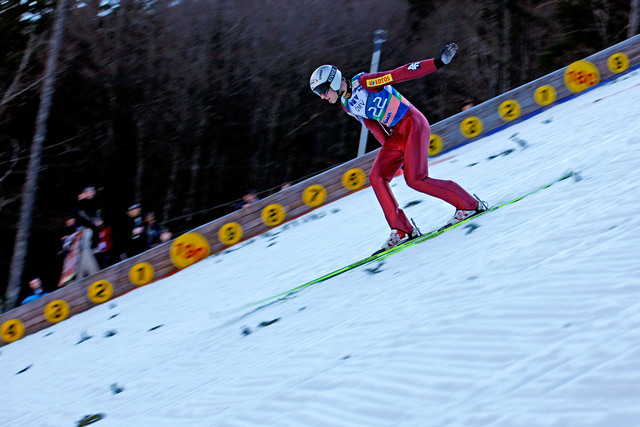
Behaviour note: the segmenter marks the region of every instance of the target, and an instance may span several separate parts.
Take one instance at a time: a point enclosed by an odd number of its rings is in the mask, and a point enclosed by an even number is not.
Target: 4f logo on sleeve
[[[408,65],[408,70],[413,71],[417,70],[417,69],[421,68],[420,62],[416,62]]]

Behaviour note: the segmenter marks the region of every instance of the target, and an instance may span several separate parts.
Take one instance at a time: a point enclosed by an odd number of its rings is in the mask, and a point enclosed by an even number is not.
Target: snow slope
[[[433,177],[452,179],[494,205],[526,193],[574,171],[573,177],[389,258],[305,289],[293,298],[256,311],[233,309],[290,289],[364,257],[381,245],[389,232],[371,189],[363,190],[161,280],[0,349],[0,426],[75,426],[83,417],[98,414],[98,426],[601,426],[640,426],[640,108],[640,71],[635,71],[474,143],[455,150],[446,162],[433,162],[430,172]],[[453,214],[450,205],[408,189],[401,177],[392,182],[399,202],[425,232],[438,227]]]

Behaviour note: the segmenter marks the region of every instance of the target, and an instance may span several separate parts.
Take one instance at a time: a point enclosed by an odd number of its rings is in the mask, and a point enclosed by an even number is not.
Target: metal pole
[[[374,32],[374,50],[371,63],[370,73],[374,73],[378,71],[378,69],[381,51],[381,46],[386,40],[387,31],[379,29]],[[357,157],[361,157],[365,154],[368,135],[368,131],[366,127],[362,125],[359,144]]]

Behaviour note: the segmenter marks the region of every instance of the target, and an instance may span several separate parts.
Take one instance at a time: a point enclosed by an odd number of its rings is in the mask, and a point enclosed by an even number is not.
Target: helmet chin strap
[[[344,90],[340,90],[337,92],[339,97],[350,98],[351,96],[352,90],[351,83],[350,81],[346,81],[347,85],[347,89]]]

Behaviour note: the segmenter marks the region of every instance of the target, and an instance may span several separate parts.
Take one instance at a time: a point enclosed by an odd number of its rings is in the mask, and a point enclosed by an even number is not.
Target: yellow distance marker
[[[198,233],[192,232],[181,235],[173,242],[170,251],[170,256],[173,263],[178,269],[181,269],[191,265],[209,256],[210,254],[210,245],[206,238]]]
[[[348,189],[353,191],[361,188],[364,184],[366,180],[366,175],[361,169],[357,168],[353,168],[344,173],[342,179],[343,186]]]
[[[113,295],[113,286],[109,281],[105,280],[98,280],[90,285],[87,291],[87,294],[90,301],[96,304],[100,304],[110,299]]]
[[[629,66],[629,59],[627,55],[621,51],[610,56],[608,60],[607,65],[610,71],[614,73],[619,73],[623,72],[627,70]]]
[[[554,87],[549,85],[543,85],[536,89],[534,93],[534,101],[538,104],[542,106],[547,106],[556,101],[557,95],[556,91]]]
[[[431,134],[429,144],[428,155],[430,156],[434,156],[438,154],[442,151],[443,143],[442,139],[439,135],[435,134]]]
[[[483,129],[483,124],[481,119],[475,116],[471,116],[462,121],[460,125],[460,130],[463,136],[467,138],[473,138],[481,134]]]
[[[262,210],[261,214],[261,218],[264,224],[271,226],[276,226],[283,222],[286,216],[285,210],[282,205],[276,203],[267,206]]]
[[[516,100],[510,99],[502,102],[498,108],[499,115],[503,121],[511,121],[519,117],[521,112],[520,104]]]
[[[0,325],[0,337],[4,342],[9,343],[16,341],[22,338],[25,332],[25,328],[23,322],[17,319],[11,319],[6,321]]]
[[[326,189],[321,185],[315,184],[308,187],[303,191],[302,198],[303,202],[307,205],[313,207],[319,206],[325,202],[327,195]]]
[[[67,318],[69,314],[70,310],[68,304],[63,300],[53,300],[46,305],[44,309],[44,315],[47,321],[53,323],[57,323]]]
[[[129,278],[130,282],[138,286],[146,285],[153,280],[155,272],[154,268],[150,263],[146,262],[142,262],[133,266],[129,271]]]
[[[584,60],[573,62],[565,71],[564,78],[565,84],[570,91],[574,93],[577,93],[589,88],[599,83],[600,79],[600,75],[596,66],[591,62]]]
[[[218,232],[218,237],[219,241],[225,245],[229,246],[234,244],[238,242],[242,239],[243,233],[243,228],[239,223],[235,222],[231,222],[223,225]]]

